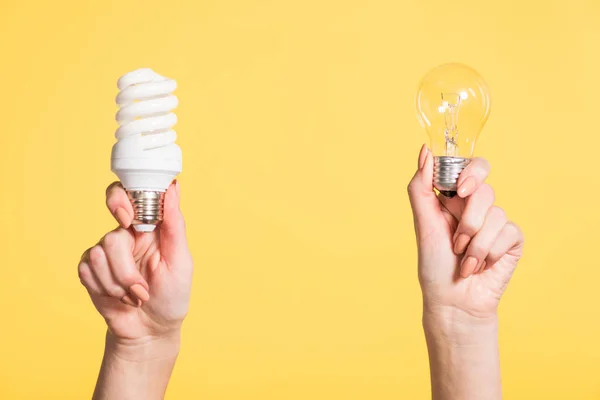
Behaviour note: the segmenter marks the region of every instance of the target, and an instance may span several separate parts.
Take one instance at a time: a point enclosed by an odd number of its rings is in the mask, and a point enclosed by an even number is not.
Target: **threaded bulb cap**
[[[134,211],[134,218],[132,224],[135,230],[139,232],[152,232],[159,223],[163,220],[165,192],[156,191],[134,190],[128,190],[126,191]]]
[[[469,158],[446,156],[440,156],[438,157],[434,157],[434,173],[433,180],[434,187],[447,197],[451,198],[456,195],[458,177],[465,167],[469,164],[470,160]]]

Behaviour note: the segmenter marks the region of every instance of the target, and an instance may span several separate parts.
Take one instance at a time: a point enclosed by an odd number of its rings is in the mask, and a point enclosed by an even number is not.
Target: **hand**
[[[425,312],[449,312],[455,315],[457,311],[461,314],[478,318],[495,317],[498,304],[522,254],[523,236],[518,226],[508,220],[504,211],[494,205],[494,190],[487,184],[483,183],[489,172],[489,164],[483,159],[475,158],[463,171],[458,180],[458,195],[450,199],[442,195],[436,195],[432,187],[434,162],[432,154],[424,145],[419,156],[419,167],[408,187],[408,191],[413,212],[418,248],[419,278],[424,298]]]
[[[180,192],[178,183],[171,184],[165,195],[164,222],[151,233],[137,233],[130,226],[133,219],[133,209],[122,186],[116,181],[107,188],[107,206],[121,226],[104,236],[99,243],[85,252],[78,267],[79,276],[82,283],[88,291],[92,301],[98,311],[106,321],[110,335],[116,340],[136,342],[140,340],[161,338],[177,333],[188,311],[193,265],[186,238],[184,219],[179,208]]]

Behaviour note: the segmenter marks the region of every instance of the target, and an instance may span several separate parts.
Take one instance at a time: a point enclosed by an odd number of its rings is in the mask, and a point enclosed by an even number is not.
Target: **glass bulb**
[[[468,164],[474,152],[476,141],[489,116],[490,110],[490,95],[488,86],[480,75],[473,69],[464,65],[455,63],[441,65],[427,73],[421,81],[417,92],[415,101],[417,117],[426,130],[430,138],[430,148],[434,157],[434,186],[444,194],[450,197],[456,194],[456,182],[460,173]]]

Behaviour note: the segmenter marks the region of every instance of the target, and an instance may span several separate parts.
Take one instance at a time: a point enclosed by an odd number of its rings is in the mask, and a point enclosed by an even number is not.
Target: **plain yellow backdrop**
[[[490,159],[497,201],[523,229],[527,238],[525,256],[501,304],[500,343],[506,399],[600,399],[599,211],[600,87],[600,4],[596,1],[368,0],[320,1],[39,1],[0,1],[0,188],[0,399],[89,399],[103,351],[104,325],[77,279],[76,267],[80,254],[116,225],[104,206],[104,188],[116,178],[109,170],[110,149],[114,141],[116,79],[125,72],[146,66],[179,81],[178,142],[183,150],[182,197],[196,269],[190,315],[184,326],[183,346],[168,392],[167,399],[427,399],[430,394],[426,351],[420,322],[421,300],[416,275],[416,252],[406,186],[415,169],[418,150],[427,137],[414,116],[413,98],[419,79],[432,67],[452,60],[475,67],[487,80],[493,96],[491,117],[480,138],[476,154]]]

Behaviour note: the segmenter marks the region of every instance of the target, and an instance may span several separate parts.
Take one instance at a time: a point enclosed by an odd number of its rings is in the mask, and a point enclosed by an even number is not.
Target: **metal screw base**
[[[440,191],[445,196],[450,198],[456,195],[457,186],[456,183],[460,174],[465,167],[469,164],[470,160],[469,158],[445,156],[441,156],[439,157],[434,157],[434,174],[433,181],[434,187]]]
[[[151,232],[163,219],[164,204],[165,192],[135,190],[126,192],[132,205],[134,212],[134,219],[132,223],[135,230],[139,232]]]

